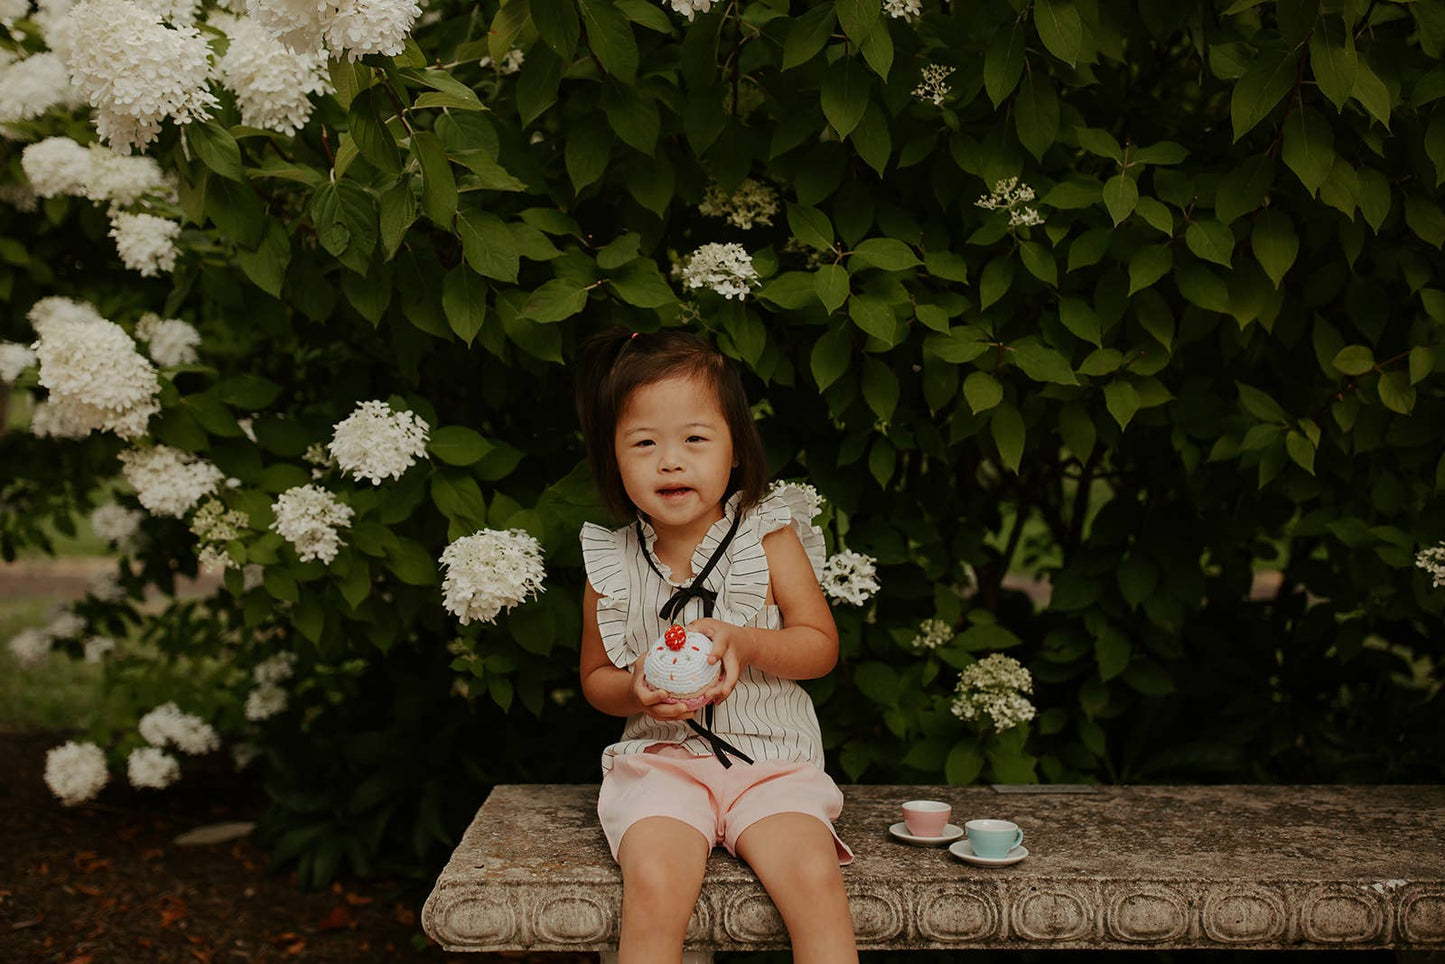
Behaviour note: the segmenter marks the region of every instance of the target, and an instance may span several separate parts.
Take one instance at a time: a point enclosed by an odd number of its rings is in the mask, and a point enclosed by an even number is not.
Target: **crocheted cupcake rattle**
[[[721,662],[709,663],[707,658],[712,650],[712,640],[705,634],[686,631],[683,626],[674,624],[658,639],[644,661],[644,677],[649,686],[666,692],[695,710],[707,702],[702,693],[718,679],[722,667]]]

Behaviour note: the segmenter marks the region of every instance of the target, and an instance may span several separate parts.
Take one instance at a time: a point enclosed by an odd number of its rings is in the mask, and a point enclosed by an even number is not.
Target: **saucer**
[[[889,831],[895,838],[910,844],[924,846],[937,845],[954,841],[963,836],[965,832],[963,828],[953,824],[946,824],[943,835],[933,837],[912,835],[908,832],[906,823],[901,821],[890,826]]]
[[[1007,866],[1021,861],[1028,856],[1028,849],[1022,846],[1016,847],[1003,857],[997,858],[982,857],[974,853],[969,841],[965,839],[951,844],[948,849],[950,853],[966,862],[981,866]]]

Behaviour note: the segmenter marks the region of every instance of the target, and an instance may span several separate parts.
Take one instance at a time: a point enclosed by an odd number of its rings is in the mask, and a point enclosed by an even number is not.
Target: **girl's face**
[[[684,526],[701,519],[716,521],[734,462],[731,435],[719,405],[706,384],[697,379],[677,377],[656,382],[636,389],[627,400],[617,423],[614,446],[625,490],[633,502],[652,522],[666,526]]]

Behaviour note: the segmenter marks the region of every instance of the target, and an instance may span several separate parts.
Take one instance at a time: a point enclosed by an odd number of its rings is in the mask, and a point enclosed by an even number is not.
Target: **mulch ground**
[[[420,930],[420,908],[426,894],[408,894],[393,881],[340,880],[323,892],[301,893],[290,875],[267,873],[267,856],[246,840],[199,846],[177,846],[176,835],[209,824],[256,819],[263,805],[255,784],[220,764],[209,770],[190,761],[185,779],[166,791],[136,791],[113,780],[93,805],[62,808],[42,782],[45,751],[64,741],[63,735],[0,733],[0,961],[63,964],[227,964],[306,961],[327,964],[477,964],[477,956],[442,952]],[[597,955],[533,956],[489,955],[490,960],[596,962]]]

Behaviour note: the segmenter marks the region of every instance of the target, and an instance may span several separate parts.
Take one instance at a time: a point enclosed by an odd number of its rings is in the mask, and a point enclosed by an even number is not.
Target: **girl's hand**
[[[751,638],[748,629],[712,618],[700,618],[684,627],[689,631],[702,633],[712,639],[712,651],[708,658],[709,663],[722,662],[722,670],[717,681],[703,692],[710,703],[720,703],[728,697],[739,680],[742,670],[751,662],[749,648]]]
[[[646,715],[656,720],[667,722],[684,720],[691,717],[695,711],[671,696],[665,691],[654,688],[646,682],[644,670],[645,656],[636,661],[631,669],[632,679],[632,693]]]

